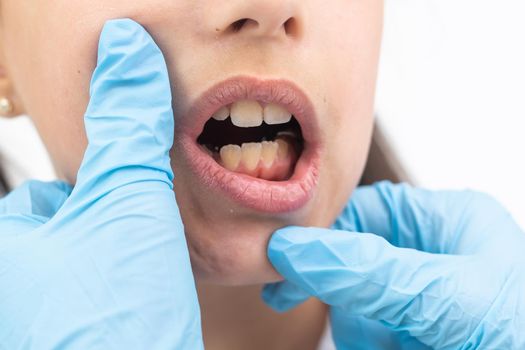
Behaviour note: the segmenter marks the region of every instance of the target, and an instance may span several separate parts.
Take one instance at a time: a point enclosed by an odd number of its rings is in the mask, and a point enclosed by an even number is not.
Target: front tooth
[[[228,107],[226,106],[224,106],[212,115],[212,118],[219,121],[223,121],[227,119],[229,117],[230,113],[230,111]]]
[[[256,101],[250,100],[242,100],[236,102],[232,104],[230,114],[232,123],[236,126],[241,127],[256,127],[261,125],[263,121],[263,109],[260,104]]]
[[[292,114],[282,107],[276,104],[268,104],[264,109],[264,119],[265,123],[270,125],[277,124],[282,124],[287,123],[291,120]]]
[[[237,169],[240,163],[242,154],[241,147],[237,145],[230,145],[223,146],[220,150],[220,156],[224,167],[229,170],[233,171]]]
[[[265,167],[269,168],[270,167],[271,167],[277,155],[279,145],[275,142],[267,141],[263,141],[262,144],[261,159]]]
[[[242,143],[242,162],[246,169],[246,170],[250,171],[255,170],[258,164],[261,157],[262,147],[262,143]]]
[[[289,146],[288,142],[282,139],[276,139],[275,141],[278,145],[278,152],[277,152],[279,160],[280,159],[285,159],[288,155],[289,150]]]

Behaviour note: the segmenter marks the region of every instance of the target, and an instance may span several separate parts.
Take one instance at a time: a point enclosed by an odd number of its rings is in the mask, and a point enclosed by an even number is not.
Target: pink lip
[[[224,193],[241,205],[258,211],[270,213],[282,213],[297,210],[304,206],[312,197],[318,183],[320,150],[319,131],[313,106],[304,93],[292,83],[284,80],[263,80],[247,77],[236,77],[223,82],[216,85],[201,95],[189,110],[189,118],[184,118],[177,125],[177,141],[180,145],[186,161],[194,175],[206,186],[213,191],[219,191]],[[221,166],[201,148],[196,141],[211,115],[223,106],[230,104],[241,99],[251,99],[266,103],[277,103],[288,109],[295,117],[301,126],[304,140],[304,150],[296,165],[293,176],[288,181],[268,181],[229,171]]]

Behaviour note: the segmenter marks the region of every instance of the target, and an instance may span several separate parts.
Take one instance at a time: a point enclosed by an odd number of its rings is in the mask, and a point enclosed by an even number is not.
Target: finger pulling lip
[[[193,175],[206,187],[215,192],[222,192],[240,205],[257,211],[271,213],[283,213],[300,209],[312,198],[318,183],[320,154],[319,130],[314,108],[305,94],[293,83],[283,80],[264,80],[248,77],[236,77],[215,85],[200,96],[190,108],[187,116],[176,124],[176,141],[179,145],[184,159]],[[300,125],[304,141],[304,148],[295,166],[292,176],[287,181],[270,181],[230,171],[220,165],[198,144],[197,139],[212,114],[222,107],[243,99],[278,104],[286,108],[297,120]]]

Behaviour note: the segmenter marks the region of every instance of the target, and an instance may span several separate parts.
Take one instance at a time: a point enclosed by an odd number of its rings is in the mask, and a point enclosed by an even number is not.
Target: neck
[[[327,310],[325,305],[314,299],[311,299],[298,307],[286,313],[280,314],[273,311],[263,303],[260,297],[261,286],[230,287],[211,285],[198,285],[198,291],[201,308],[204,342],[207,350],[281,349],[286,350],[296,349],[315,350],[326,325]]]

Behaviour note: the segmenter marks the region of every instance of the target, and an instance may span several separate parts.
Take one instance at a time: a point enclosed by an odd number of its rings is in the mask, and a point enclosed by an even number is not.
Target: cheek
[[[113,0],[111,8],[99,0],[78,0],[73,3],[68,0],[56,0],[52,2],[29,1],[20,3],[16,0],[6,0],[1,11],[9,14],[3,23],[3,35],[2,40],[6,48],[6,65],[27,113],[32,119],[51,156],[59,175],[74,183],[87,142],[82,119],[89,100],[89,86],[92,73],[96,65],[97,46],[100,32],[105,22],[110,19],[127,17],[134,18],[145,26],[152,25],[164,16],[162,6],[166,7],[166,1],[136,1],[131,4],[127,1]],[[146,6],[157,9],[147,13],[143,10]],[[32,23],[31,27],[20,23]]]
[[[321,208],[329,208],[324,211],[325,217],[332,218],[341,211],[352,191],[357,185],[363,170],[368,153],[373,126],[374,101],[381,37],[381,2],[367,3],[357,3],[340,5],[358,7],[346,12],[350,15],[331,22],[333,32],[327,36],[331,39],[322,41],[326,46],[323,50],[330,59],[330,64],[321,65],[325,68],[321,97],[326,107],[326,115],[322,116],[324,137],[326,141],[326,150],[323,171],[323,189],[320,194]],[[344,32],[348,35],[338,35],[335,31]]]
[[[33,2],[9,7],[9,1],[5,10],[11,14],[4,24],[6,52],[6,65],[12,77],[27,114],[30,115],[44,142],[59,173],[69,181],[73,181],[84,151],[86,143],[83,121],[83,116],[89,97],[89,81],[96,62],[96,48],[98,37],[96,26],[79,25],[75,16],[69,16],[54,5],[44,6]],[[22,25],[18,23],[32,23],[32,26]],[[58,22],[55,18],[62,18]]]

